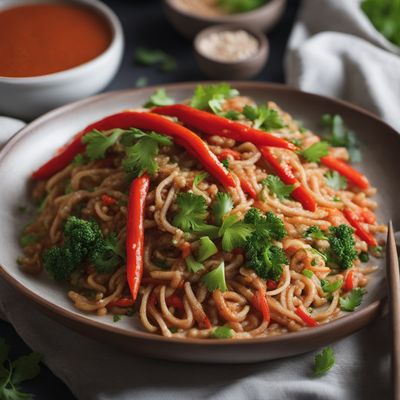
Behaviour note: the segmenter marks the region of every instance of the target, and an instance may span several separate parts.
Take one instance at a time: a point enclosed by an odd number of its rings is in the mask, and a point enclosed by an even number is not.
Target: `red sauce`
[[[93,59],[105,51],[111,42],[112,35],[110,26],[104,18],[88,7],[63,4],[32,4],[8,8],[0,12],[0,76],[7,77],[29,77],[50,74],[72,68]]]

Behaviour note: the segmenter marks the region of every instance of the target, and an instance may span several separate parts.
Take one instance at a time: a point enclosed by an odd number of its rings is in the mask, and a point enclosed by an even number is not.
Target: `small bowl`
[[[70,102],[75,101],[94,94],[102,90],[114,77],[120,65],[123,52],[123,34],[121,25],[117,17],[108,7],[98,0],[74,0],[74,3],[92,8],[96,12],[103,16],[110,25],[112,32],[112,37],[110,45],[102,54],[87,62],[70,69],[46,75],[27,77],[0,77],[0,114],[30,120],[50,110]],[[1,3],[0,9],[12,6],[37,3],[31,0],[7,0]]]
[[[213,79],[235,80],[252,78],[259,73],[265,65],[269,51],[269,44],[264,34],[260,31],[237,25],[216,25],[203,30],[195,36],[194,47],[197,61],[202,72],[209,77]],[[200,42],[209,35],[217,32],[226,31],[233,31],[235,30],[244,30],[257,39],[259,46],[257,53],[250,57],[239,61],[227,62],[214,59],[201,51]]]
[[[187,38],[192,39],[200,31],[210,26],[220,24],[236,24],[251,29],[257,29],[266,32],[273,28],[280,18],[285,8],[286,0],[269,0],[266,4],[251,11],[237,14],[216,16],[203,16],[185,10],[173,3],[173,0],[163,0],[165,13],[167,18],[177,31]]]

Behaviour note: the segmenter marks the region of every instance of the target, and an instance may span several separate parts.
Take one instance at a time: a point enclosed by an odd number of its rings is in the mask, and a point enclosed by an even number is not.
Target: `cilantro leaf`
[[[336,171],[328,171],[328,172],[324,174],[324,176],[326,180],[328,186],[336,190],[341,190],[346,189],[347,185],[347,179]]]
[[[317,225],[314,225],[310,227],[304,232],[304,237],[313,239],[314,240],[326,240],[328,239],[326,235]]]
[[[294,189],[294,185],[287,185],[277,176],[272,175],[268,175],[267,178],[262,181],[262,184],[266,186],[270,192],[274,194],[280,199],[286,199],[290,197],[290,195]]]
[[[115,314],[113,316],[113,322],[115,323],[119,322],[122,318],[121,315]]]
[[[219,226],[222,223],[223,217],[233,209],[233,202],[231,197],[228,193],[218,192],[214,201],[211,207],[216,222]]]
[[[212,292],[218,289],[222,291],[222,292],[227,291],[227,288],[225,280],[225,269],[224,262],[222,262],[217,268],[206,274],[202,276],[201,280],[205,285],[207,287],[208,291]]]
[[[222,111],[222,102],[227,99],[231,98],[238,95],[240,93],[235,89],[233,89],[229,84],[223,83],[212,85],[205,86],[199,84],[196,88],[193,97],[191,98],[190,105],[193,107],[201,110],[210,109],[217,114]]]
[[[170,72],[176,69],[177,65],[176,60],[172,56],[161,50],[157,49],[151,49],[140,47],[136,49],[134,57],[135,63],[148,66],[154,66],[158,67],[161,71],[166,72]]]
[[[119,138],[125,131],[121,129],[116,129],[112,131],[110,135],[107,135],[102,132],[95,130],[89,132],[83,136],[82,141],[86,146],[86,153],[87,157],[91,160],[96,160],[104,158],[107,150],[115,144]]]
[[[333,349],[330,347],[328,347],[323,349],[321,353],[317,354],[315,357],[315,362],[313,370],[314,376],[320,376],[326,373],[332,368],[336,361]]]
[[[301,151],[300,150],[300,155],[305,158],[308,162],[314,162],[318,163],[320,162],[320,158],[328,155],[329,153],[329,145],[327,142],[321,141],[315,143],[307,148]]]
[[[226,169],[228,170],[229,168],[229,160],[227,159],[222,160],[221,162],[225,168]]]
[[[12,383],[15,385],[34,378],[40,373],[40,366],[39,364],[42,358],[41,354],[33,352],[28,355],[22,356],[12,362],[13,370],[12,379]]]
[[[188,192],[184,193],[179,193],[177,196],[176,203],[179,209],[179,211],[175,216],[173,220],[174,225],[181,229],[185,232],[189,232],[197,229],[200,225],[204,224],[207,216],[207,205],[205,200],[202,196],[198,195]]]
[[[268,131],[269,130],[274,130],[283,128],[285,126],[279,114],[276,110],[268,108],[264,105],[254,107],[249,105],[245,105],[243,109],[243,115],[248,119],[252,121],[254,128]]]
[[[154,175],[158,168],[158,164],[154,158],[158,155],[160,146],[168,146],[172,144],[171,139],[167,137],[154,132],[150,132],[140,139],[132,146],[125,148],[126,156],[122,162],[123,168],[128,172],[132,172],[137,176],[142,175],[145,171],[151,175]]]
[[[324,279],[321,280],[321,284],[322,290],[326,293],[332,293],[336,291],[341,288],[343,284],[343,280],[341,279],[339,279],[333,282],[329,282],[328,280]]]
[[[252,232],[252,227],[244,222],[239,220],[236,215],[232,215],[224,219],[221,227],[219,231],[219,235],[222,236],[222,249],[227,252],[231,252],[234,248],[242,248],[245,244],[248,237]]]
[[[218,0],[217,3],[219,7],[220,7],[228,13],[241,13],[250,11],[259,7],[263,5],[266,1],[267,0]]]
[[[229,339],[233,337],[233,331],[230,327],[226,326],[221,326],[214,328],[210,335],[212,338],[223,339]]]
[[[324,128],[323,132],[324,140],[334,147],[344,147],[348,150],[350,157],[351,162],[357,162],[361,161],[361,153],[359,149],[358,142],[356,135],[354,132],[348,129],[340,115],[336,115],[324,114],[321,119],[321,124]]]
[[[307,269],[303,269],[302,272],[303,275],[310,279],[311,279],[314,274],[311,270]]]
[[[166,90],[163,88],[159,88],[161,89],[156,90],[150,97],[148,101],[145,103],[144,107],[146,108],[150,108],[154,106],[161,106],[170,105],[175,103],[174,99],[173,99],[167,95]]]
[[[193,181],[193,186],[196,187],[205,179],[210,175],[208,173],[203,171],[196,175]]]
[[[353,312],[361,303],[363,297],[366,292],[366,290],[362,288],[356,288],[351,291],[346,297],[342,297],[338,300],[340,300],[340,306],[343,311]]]

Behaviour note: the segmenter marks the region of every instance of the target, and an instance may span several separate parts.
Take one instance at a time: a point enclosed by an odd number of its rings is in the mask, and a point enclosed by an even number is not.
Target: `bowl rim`
[[[101,53],[94,58],[74,67],[48,74],[28,77],[9,77],[0,75],[0,83],[15,84],[42,84],[54,81],[59,81],[64,79],[73,78],[78,75],[85,72],[94,67],[105,62],[120,46],[122,50],[124,39],[122,26],[116,14],[104,3],[98,0],[73,0],[73,3],[91,8],[101,15],[107,22],[112,32],[112,38],[107,48]],[[12,4],[9,8],[7,5],[4,9],[16,7]],[[28,2],[27,4],[36,4],[34,3]]]
[[[218,65],[227,67],[244,65],[263,58],[264,56],[268,56],[269,48],[269,41],[262,31],[253,28],[249,28],[238,23],[238,24],[230,23],[232,24],[219,24],[210,26],[203,29],[195,35],[193,42],[193,47],[196,53],[208,61]],[[215,59],[209,56],[200,50],[200,42],[205,38],[215,32],[228,31],[232,31],[234,30],[241,30],[245,31],[255,38],[257,39],[259,46],[256,53],[249,57],[238,61],[224,61]]]
[[[43,298],[37,293],[26,287],[9,273],[4,266],[0,264],[0,275],[8,284],[48,312],[63,318],[82,327],[89,326],[108,333],[134,339],[179,345],[187,344],[217,347],[251,345],[255,346],[264,343],[274,343],[283,341],[291,343],[308,339],[317,339],[322,336],[328,336],[332,328],[339,329],[349,324],[357,322],[378,311],[387,294],[385,290],[381,297],[361,309],[343,316],[337,319],[310,329],[306,329],[281,335],[256,338],[234,340],[230,339],[194,339],[170,338],[143,331],[131,331],[111,325],[105,324],[90,318],[84,314],[71,311]],[[104,93],[62,106],[43,115],[27,125],[12,137],[0,151],[0,169],[6,155],[10,153],[15,145],[29,133],[29,131],[63,114],[80,108],[89,104],[94,104],[105,99],[134,92],[140,95],[142,92],[146,96],[161,85],[153,85],[143,88],[126,89]],[[326,101],[346,108],[353,112],[373,119],[395,135],[400,135],[396,130],[374,114],[360,107],[345,101],[303,91],[286,85],[274,83],[243,81],[227,81],[227,83],[234,85],[240,90],[253,89],[268,89],[276,91],[294,93],[321,101]],[[191,89],[199,84],[212,84],[216,81],[190,82],[174,83],[163,85],[166,90],[183,89]]]
[[[204,22],[223,23],[233,23],[235,22],[240,23],[243,18],[248,19],[259,16],[260,12],[264,13],[269,11],[269,9],[280,3],[283,5],[286,3],[286,0],[269,0],[263,5],[252,10],[245,12],[235,14],[231,14],[216,16],[206,16],[197,14],[180,8],[175,3],[174,5],[173,0],[162,0],[166,5],[176,12],[190,18],[196,19]]]

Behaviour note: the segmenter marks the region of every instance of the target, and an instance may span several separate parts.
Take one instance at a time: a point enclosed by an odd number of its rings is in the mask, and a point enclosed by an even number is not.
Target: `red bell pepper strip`
[[[192,128],[199,130],[204,133],[210,135],[217,135],[233,139],[240,142],[250,142],[260,146],[267,146],[283,148],[291,150],[297,150],[296,146],[289,142],[264,131],[256,129],[211,113],[199,110],[183,104],[175,104],[175,105],[155,107],[150,111],[158,114],[176,117],[184,124]]]
[[[354,285],[353,280],[354,272],[355,271],[351,270],[349,271],[348,271],[346,276],[345,279],[343,287],[344,292],[345,291],[350,291],[352,290]]]
[[[254,295],[252,299],[252,304],[256,309],[262,313],[264,321],[269,322],[270,320],[270,311],[266,296],[265,290],[261,289],[258,289],[254,294]]]
[[[126,249],[127,251],[127,279],[133,301],[135,301],[140,287],[143,270],[144,244],[144,224],[145,202],[150,184],[150,180],[146,173],[133,180],[130,188],[128,208]]]
[[[172,295],[166,298],[166,302],[167,306],[171,306],[179,310],[184,310],[184,305],[180,297],[175,294]]]
[[[271,279],[267,279],[266,284],[268,290],[275,290],[278,286],[278,282],[275,281]]]
[[[217,156],[220,161],[224,160],[228,158],[228,156],[230,156],[235,160],[240,160],[241,158],[241,154],[238,152],[234,150],[230,149],[223,149]]]
[[[275,172],[286,185],[299,185],[292,191],[291,195],[293,198],[301,203],[304,209],[311,211],[315,211],[317,206],[316,202],[308,190],[303,187],[294,175],[292,171],[287,164],[281,165],[275,156],[271,152],[267,147],[261,147],[260,150],[264,158]]]
[[[336,171],[345,177],[346,177],[349,182],[357,186],[362,189],[366,189],[369,188],[369,183],[366,177],[362,174],[351,167],[350,165],[343,161],[335,158],[331,156],[321,157],[321,163],[331,169]]]
[[[311,327],[315,327],[319,325],[317,321],[316,321],[300,307],[299,307],[295,309],[295,313],[302,319],[307,326]]]
[[[373,235],[365,229],[364,228],[361,224],[359,218],[351,209],[347,208],[343,209],[343,213],[345,217],[349,222],[351,226],[355,229],[355,232],[359,238],[366,242],[369,246],[373,247],[377,246],[377,242]]]
[[[101,201],[104,206],[110,206],[116,204],[116,199],[106,194],[103,194],[101,197]]]
[[[244,192],[254,199],[257,199],[257,193],[253,187],[248,181],[243,178],[240,178],[240,185],[243,191]]]
[[[123,297],[115,301],[110,302],[109,305],[110,306],[125,307],[129,307],[133,305],[134,303],[133,299],[131,298],[129,298]]]
[[[117,128],[124,129],[128,129],[133,127],[146,130],[151,130],[166,135],[170,136],[175,139],[186,149],[198,159],[198,160],[211,175],[225,187],[236,187],[235,182],[232,176],[218,160],[216,156],[210,150],[207,145],[198,135],[186,128],[178,124],[156,114],[145,112],[126,111],[109,116],[90,125],[78,134],[69,145],[68,145],[57,155],[32,174],[33,179],[46,179],[68,165],[74,158],[78,154],[84,151],[85,147],[81,140],[84,134],[94,129],[101,130],[108,130]]]

